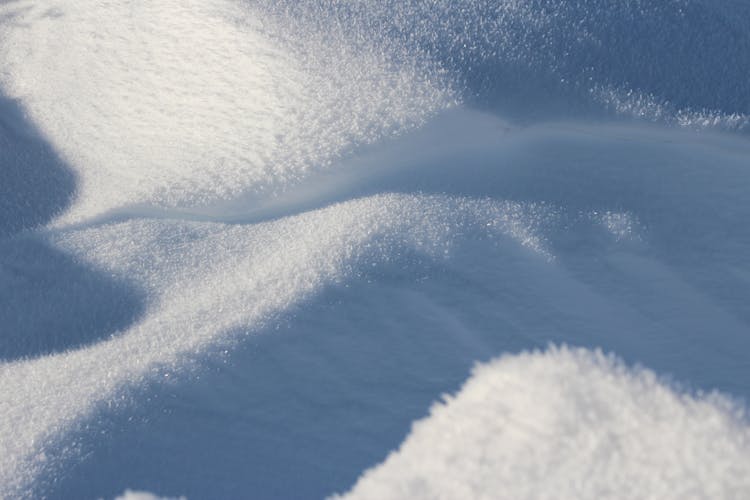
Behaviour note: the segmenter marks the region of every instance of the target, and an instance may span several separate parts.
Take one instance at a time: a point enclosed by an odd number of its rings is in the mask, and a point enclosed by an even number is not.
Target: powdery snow
[[[132,490],[126,490],[123,494],[115,498],[115,500],[187,500],[185,496],[175,497],[165,497],[159,496],[149,492]]]
[[[361,478],[351,496],[542,496],[727,497],[748,495],[747,418],[723,396],[686,396],[644,369],[629,369],[594,350],[599,346],[689,386],[749,398],[750,298],[750,145],[746,139],[750,10],[741,2],[635,1],[613,6],[607,1],[366,1],[164,0],[156,3],[80,0],[17,0],[0,5],[0,497],[112,497],[130,485],[147,490],[232,497],[253,485],[265,496],[320,496],[346,490],[364,466],[383,460],[427,402],[464,379],[469,363],[554,342],[587,347],[505,357],[479,369],[461,394],[418,424],[399,452]],[[168,424],[174,448],[195,442],[198,448],[172,454],[161,419],[132,423],[129,410],[165,413],[154,396],[174,379],[193,411],[177,411]],[[280,339],[266,359],[230,357],[257,337]],[[233,424],[224,429],[233,446],[213,443],[218,405]],[[304,347],[283,345],[285,327],[311,339]],[[149,448],[141,469],[127,466],[126,456]],[[212,372],[206,368],[224,350],[227,365]],[[324,419],[344,408],[346,426]],[[290,483],[286,464],[300,455],[294,477]],[[279,371],[297,384],[274,386]],[[323,308],[333,289],[340,308]],[[311,467],[325,447],[323,472]],[[127,432],[144,437],[135,450]],[[388,358],[386,375],[373,359]]]
[[[506,356],[475,368],[471,378],[455,396],[446,396],[432,407],[429,417],[415,423],[404,443],[381,464],[365,472],[349,493],[334,498],[351,500],[380,499],[522,499],[542,498],[613,499],[741,499],[750,496],[750,428],[740,407],[716,394],[694,396],[675,391],[648,369],[626,367],[614,357],[584,349],[554,348],[545,351]]]
[[[430,79],[416,61],[395,66],[378,47],[352,48],[336,29],[295,31],[256,9],[247,10],[232,0],[190,1],[166,1],[137,7],[127,2],[56,1],[51,3],[25,0],[0,6],[0,14],[9,18],[0,28],[2,37],[0,82],[9,97],[20,100],[37,127],[50,139],[79,178],[75,201],[59,222],[77,222],[119,207],[145,205],[200,210],[243,195],[254,201],[297,183],[311,169],[321,169],[352,145],[367,143],[417,125],[453,101],[451,90]]]

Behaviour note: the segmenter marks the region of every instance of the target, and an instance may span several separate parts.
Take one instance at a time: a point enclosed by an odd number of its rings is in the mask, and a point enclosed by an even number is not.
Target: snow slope
[[[161,1],[156,5],[113,1],[17,0],[0,4],[0,446],[0,497],[99,498],[134,489],[192,498],[321,497],[349,490],[356,496],[496,496],[500,478],[509,498],[536,498],[561,490],[578,497],[744,497],[750,493],[748,427],[742,408],[750,393],[750,307],[750,201],[747,80],[750,12],[743,2],[628,2],[616,7],[600,1],[414,2]],[[436,397],[461,386],[474,362],[505,357],[479,370],[454,400],[416,426],[397,454],[364,475],[399,445]],[[587,351],[599,347],[670,378],[670,383]],[[582,346],[524,355],[552,343]],[[465,438],[441,441],[434,436],[465,429]],[[543,430],[520,436],[519,421]],[[695,391],[720,390],[725,396],[694,395]]]
[[[512,357],[476,368],[472,377],[455,398],[446,397],[444,405],[435,405],[429,418],[416,424],[402,447],[377,468],[364,474],[347,498],[742,498],[748,490],[747,459],[750,442],[747,426],[732,413],[729,404],[714,397],[698,399],[677,395],[657,380],[652,372],[628,370],[611,358],[584,350],[564,349]]]

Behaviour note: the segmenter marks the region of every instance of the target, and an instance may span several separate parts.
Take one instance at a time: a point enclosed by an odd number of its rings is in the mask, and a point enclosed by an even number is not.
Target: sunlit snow
[[[550,0],[476,1],[163,0],[152,4],[114,0],[0,1],[0,498],[326,498],[744,498],[750,496],[750,430],[744,408],[750,393],[750,141],[750,8],[744,1],[672,0],[619,2]]]

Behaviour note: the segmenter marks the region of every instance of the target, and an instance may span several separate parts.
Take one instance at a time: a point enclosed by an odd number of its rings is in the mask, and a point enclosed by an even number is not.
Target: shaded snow
[[[748,114],[748,10],[741,2],[637,1],[615,6],[603,1],[415,2],[164,1],[157,3],[18,0],[0,3],[0,428],[0,497],[111,497],[130,487],[200,496],[234,497],[251,490],[264,497],[323,496],[348,489],[362,471],[383,460],[436,397],[462,383],[472,362],[555,343],[601,348],[700,390],[717,389],[741,400],[750,397],[750,314],[749,143],[743,134]],[[501,477],[515,498],[564,491],[576,496],[607,495],[618,481],[636,496],[719,496],[747,492],[747,423],[720,397],[684,396],[641,369],[630,369],[585,349],[510,356],[479,369],[460,395],[417,426],[398,453],[363,478],[352,494],[420,487],[415,495],[456,487],[460,497],[489,495]],[[464,426],[473,442],[431,439],[431,435]],[[488,458],[464,461],[466,469],[442,468],[452,454]],[[522,434],[519,418],[545,429],[541,434]],[[565,462],[569,445],[578,450],[582,461]],[[478,391],[487,405],[470,399]]]

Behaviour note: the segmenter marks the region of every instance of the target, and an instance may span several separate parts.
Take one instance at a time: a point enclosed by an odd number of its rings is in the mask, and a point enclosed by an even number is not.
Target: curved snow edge
[[[717,393],[693,395],[678,391],[649,369],[628,367],[614,356],[589,349],[562,347],[504,357],[476,366],[470,378],[456,396],[446,396],[432,407],[429,416],[413,425],[412,431],[398,450],[391,453],[382,464],[364,472],[350,492],[333,498],[361,499],[408,498],[583,498],[750,498],[750,429],[744,407]]]

